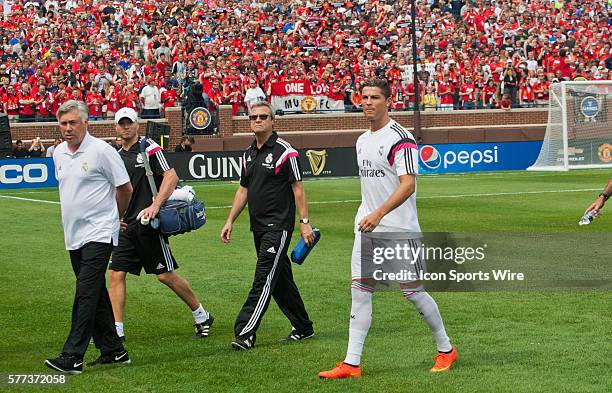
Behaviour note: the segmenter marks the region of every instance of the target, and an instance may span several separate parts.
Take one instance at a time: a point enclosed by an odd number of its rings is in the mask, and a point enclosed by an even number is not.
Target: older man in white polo
[[[44,361],[47,366],[62,373],[79,374],[83,369],[83,358],[92,336],[102,355],[91,364],[115,363],[130,363],[129,356],[115,330],[112,308],[105,282],[105,273],[113,246],[117,244],[120,227],[120,219],[125,211],[132,193],[132,187],[126,170],[116,150],[105,142],[90,135],[87,131],[88,108],[83,102],[70,100],[58,107],[57,118],[64,141],[56,147],[53,157],[59,184],[62,220],[66,246],[76,278],[76,289],[72,312],[71,330],[59,357]]]

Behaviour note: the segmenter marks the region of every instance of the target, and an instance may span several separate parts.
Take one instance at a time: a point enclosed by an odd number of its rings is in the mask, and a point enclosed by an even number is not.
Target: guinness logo
[[[314,97],[310,96],[306,96],[301,100],[300,104],[300,108],[304,111],[308,112],[313,111],[317,109],[318,103],[316,99]]]
[[[325,167],[327,154],[326,150],[307,150],[306,155],[309,161],[313,175],[317,176],[321,174]]]
[[[607,143],[599,146],[598,151],[598,155],[601,161],[605,163],[609,163],[612,162],[612,145]]]

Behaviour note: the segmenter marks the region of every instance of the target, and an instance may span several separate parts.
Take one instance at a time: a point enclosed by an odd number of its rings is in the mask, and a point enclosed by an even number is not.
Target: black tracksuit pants
[[[71,262],[76,278],[76,289],[72,312],[72,320],[70,333],[64,345],[63,353],[76,356],[82,358],[86,351],[91,337],[93,336],[96,347],[100,349],[102,354],[107,354],[124,350],[123,346],[116,332],[111,302],[105,284],[105,275],[112,249],[112,243],[89,242],[79,249],[69,251]]]
[[[289,320],[294,328],[300,332],[309,333],[313,331],[312,325],[297,287],[293,278],[290,261],[287,255],[287,250],[290,244],[292,232],[285,231],[253,232],[255,246],[258,258],[252,287],[244,304],[236,319],[235,326],[235,337],[244,339],[252,336],[255,341],[255,333],[268,306],[272,295],[281,310]]]

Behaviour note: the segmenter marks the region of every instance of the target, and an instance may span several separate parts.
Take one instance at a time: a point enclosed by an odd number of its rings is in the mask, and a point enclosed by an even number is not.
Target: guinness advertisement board
[[[227,152],[180,153],[166,153],[167,157],[176,171],[181,180],[239,180],[243,152],[239,151]],[[303,177],[332,177],[357,176],[358,171],[355,151],[354,147],[341,147],[337,148],[298,149]]]

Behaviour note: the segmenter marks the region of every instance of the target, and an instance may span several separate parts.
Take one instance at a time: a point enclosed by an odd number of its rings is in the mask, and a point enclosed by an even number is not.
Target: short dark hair
[[[365,81],[361,87],[362,92],[364,88],[369,87],[374,87],[379,88],[382,92],[385,98],[386,99],[387,99],[391,96],[391,92],[389,84],[387,80],[382,78],[376,77]]]

